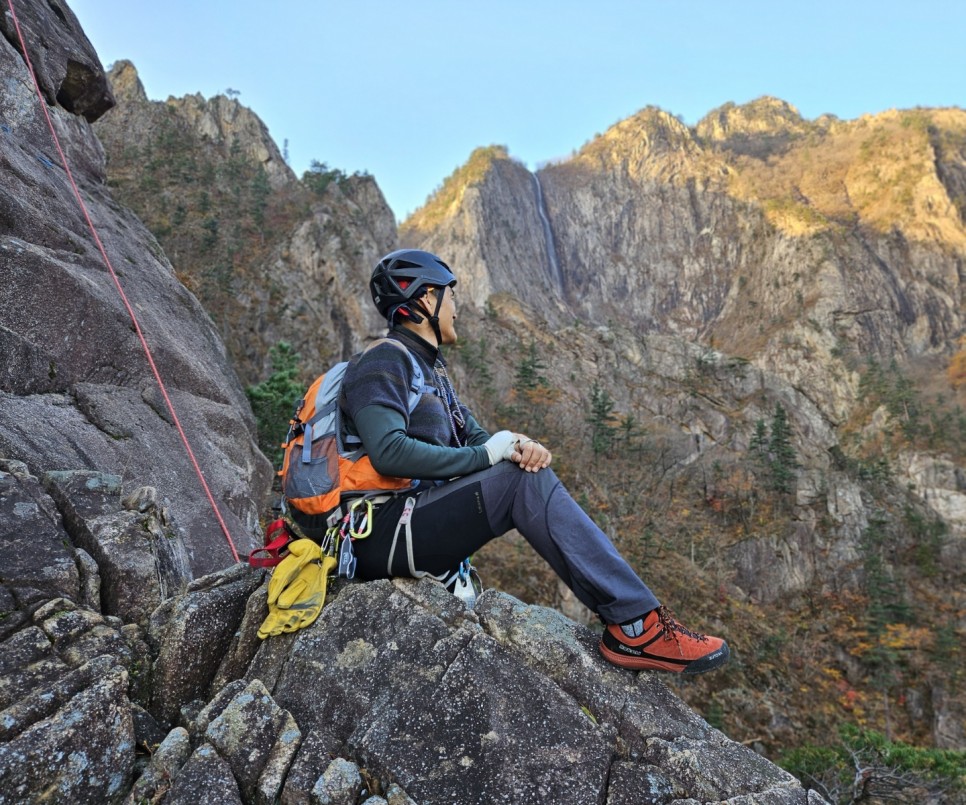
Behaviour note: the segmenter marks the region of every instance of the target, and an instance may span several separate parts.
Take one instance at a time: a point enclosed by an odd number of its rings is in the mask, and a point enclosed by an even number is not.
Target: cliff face
[[[118,198],[130,207],[147,223],[172,261],[179,278],[196,293],[217,324],[236,369],[246,385],[262,380],[270,372],[269,350],[280,341],[287,341],[304,358],[307,374],[320,371],[335,357],[347,357],[381,327],[367,300],[366,278],[358,267],[370,265],[395,246],[395,220],[372,176],[346,176],[336,171],[316,174],[309,185],[296,180],[262,122],[252,111],[224,95],[206,100],[198,95],[158,102],[147,100],[133,64],[119,61],[108,74],[119,105],[97,123],[96,131],[108,154],[108,179]]]
[[[567,160],[531,174],[499,148],[481,151],[428,204],[402,225],[401,242],[438,252],[457,266],[469,302],[482,309],[496,291],[510,291],[553,330],[574,319],[592,325],[620,324],[638,333],[680,336],[749,363],[782,378],[813,402],[830,428],[843,426],[857,409],[861,368],[869,361],[931,368],[937,383],[964,327],[962,269],[966,238],[961,210],[966,114],[960,110],[892,112],[851,122],[824,119],[810,124],[785,103],[764,98],[745,107],[726,106],[708,115],[693,131],[659,109],[647,109],[613,127]]]
[[[947,354],[963,328],[961,271],[966,235],[960,211],[966,114],[959,110],[896,112],[851,122],[804,122],[789,105],[767,99],[745,107],[726,107],[712,113],[692,131],[660,110],[648,109],[608,130],[571,159],[530,174],[500,151],[491,150],[477,180],[451,177],[453,203],[438,197],[403,225],[402,241],[440,251],[460,267],[478,307],[496,289],[510,289],[551,323],[561,322],[560,298],[569,312],[586,322],[621,321],[645,333],[678,335],[708,344],[787,376],[793,384],[816,395],[816,402],[833,424],[846,420],[856,395],[841,352],[885,362]],[[549,228],[537,224],[545,214]],[[551,241],[556,259],[547,257]]]
[[[0,303],[0,351],[4,356],[0,385],[0,455],[27,463],[33,471],[112,468],[128,483],[134,477],[162,489],[177,530],[184,535],[191,572],[200,574],[232,563],[232,556],[169,416],[128,315],[85,222],[53,144],[7,14],[0,53],[5,83],[0,98],[0,116],[5,122],[0,138],[0,221],[0,267],[5,281]],[[253,443],[253,416],[207,313],[178,281],[153,236],[130,211],[118,205],[105,184],[104,152],[89,123],[110,106],[111,94],[102,68],[72,15],[61,4],[24,3],[21,22],[46,102],[69,163],[104,247],[136,313],[159,370],[241,553],[258,542],[258,508],[268,485],[270,468]]]
[[[946,697],[937,634],[961,628],[965,600],[953,592],[949,610],[937,611],[931,602],[960,587],[966,527],[961,467],[966,459],[962,385],[952,385],[945,372],[963,331],[963,184],[966,113],[958,109],[891,112],[854,121],[805,120],[787,103],[765,98],[743,107],[722,106],[691,129],[661,110],[649,108],[619,123],[566,160],[530,173],[498,147],[477,151],[400,230],[401,244],[432,250],[451,263],[461,281],[459,374],[478,409],[490,412],[493,424],[533,431],[555,446],[567,481],[589,490],[588,504],[659,591],[735,626],[740,617],[729,598],[765,605],[776,631],[752,622],[743,639],[760,645],[796,630],[796,613],[822,599],[819,618],[830,629],[849,608],[861,633],[875,643],[911,618],[926,618],[926,666],[890,665],[889,695],[904,700],[911,689],[940,706],[906,711],[903,730],[951,747],[964,741],[963,706]],[[851,717],[851,708],[835,706],[837,686],[874,698],[875,652],[845,639],[837,653],[824,651],[819,631],[808,630],[800,649],[831,670],[794,688],[828,693],[821,704],[784,702],[792,724]],[[795,741],[770,715],[767,693],[756,704],[728,711],[750,730]],[[777,460],[779,417],[787,416],[794,467]],[[687,581],[665,564],[690,551]],[[882,596],[909,609],[879,618]],[[875,717],[883,729],[902,707]],[[751,667],[741,687],[760,687]],[[937,566],[915,553],[928,544]]]

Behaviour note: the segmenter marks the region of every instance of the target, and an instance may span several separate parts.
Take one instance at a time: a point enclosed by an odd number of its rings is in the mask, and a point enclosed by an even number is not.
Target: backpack
[[[349,361],[336,364],[314,381],[296,407],[285,442],[282,467],[280,471],[282,494],[288,505],[307,515],[322,515],[330,512],[340,505],[344,495],[353,496],[379,491],[395,491],[411,487],[411,479],[383,476],[374,469],[358,437],[346,434],[338,401],[343,380]],[[412,412],[423,393],[438,393],[435,387],[425,385],[423,372],[415,358],[403,344],[391,339],[379,339],[371,344],[366,351],[381,343],[390,343],[403,351],[409,359],[413,369],[408,401],[408,412]]]

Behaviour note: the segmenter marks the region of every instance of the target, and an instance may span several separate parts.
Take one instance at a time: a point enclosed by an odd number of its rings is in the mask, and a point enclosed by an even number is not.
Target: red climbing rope
[[[240,561],[239,555],[231,535],[197,461],[154,360],[149,347],[133,309],[126,295],[93,223],[70,169],[53,124],[29,56],[25,40],[22,33],[12,0],[8,0],[8,5],[24,58],[30,74],[53,141],[74,194],[96,244],[127,311],[167,407],[214,514],[227,540],[235,563]]]

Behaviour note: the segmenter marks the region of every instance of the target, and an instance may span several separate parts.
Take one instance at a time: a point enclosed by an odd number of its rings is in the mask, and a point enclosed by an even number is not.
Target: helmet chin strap
[[[437,299],[434,312],[429,316],[428,321],[437,339],[437,346],[442,345],[442,338],[438,315],[442,304],[444,293],[439,293],[439,289],[437,289]],[[416,312],[415,307],[421,309],[423,313],[429,314],[429,310],[421,304],[426,296],[424,295],[406,304],[406,310],[409,312],[408,321],[414,324],[420,324],[425,319]]]
[[[436,299],[437,299],[435,309],[433,315],[429,318],[429,322],[437,338],[438,345],[442,346],[442,337],[439,325],[439,319],[438,315],[445,295],[445,287],[437,290]]]
[[[405,312],[405,321],[411,324],[420,324],[426,319],[416,312],[417,308],[429,316],[428,321],[436,337],[438,346],[442,346],[442,337],[438,315],[442,305],[444,293],[438,293],[435,308],[431,316],[429,310],[422,305],[425,295],[391,309],[388,318],[390,329],[393,329],[403,322],[397,320],[396,314],[400,311],[400,318]]]

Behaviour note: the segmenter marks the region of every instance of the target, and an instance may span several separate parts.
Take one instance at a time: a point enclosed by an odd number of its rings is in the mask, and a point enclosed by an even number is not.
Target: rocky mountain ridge
[[[236,99],[222,94],[209,100],[198,94],[181,98],[169,97],[165,103],[155,106],[175,115],[186,123],[189,131],[200,139],[206,140],[221,149],[223,157],[228,157],[233,145],[241,150],[248,159],[264,170],[273,189],[279,189],[297,180],[261,119]],[[120,60],[108,70],[109,84],[120,109],[136,108],[141,104],[150,104],[134,65],[129,60]],[[138,121],[146,122],[151,113],[142,108],[137,115],[125,115],[123,125],[130,139],[150,137],[156,124],[152,126],[136,125]]]
[[[617,315],[650,331],[677,333],[753,359],[767,346],[769,333],[748,327],[749,308],[756,319],[779,320],[793,309],[797,319],[815,319],[823,331],[851,330],[843,335],[863,353],[885,359],[949,349],[962,327],[957,307],[961,292],[957,259],[964,245],[961,176],[966,113],[956,109],[892,112],[851,122],[804,122],[789,105],[767,99],[744,107],[721,108],[698,123],[693,132],[666,112],[647,108],[588,143],[572,158],[531,173],[496,148],[472,156],[477,176],[467,180],[455,174],[450,183],[463,185],[440,193],[401,227],[405,242],[433,244],[466,267],[475,305],[483,306],[487,289],[504,286],[489,279],[508,265],[547,268],[546,236],[541,227],[513,228],[508,221],[539,219],[537,194],[520,189],[539,184],[555,247],[564,286],[556,290],[585,322]],[[546,304],[547,284],[528,272],[518,286],[521,300],[538,308]],[[890,290],[861,284],[863,275],[879,276],[882,264],[898,275]],[[736,141],[748,142],[748,129],[768,132],[756,156],[735,148]],[[861,299],[886,317],[879,326],[862,319],[849,297]],[[788,263],[811,268],[809,275],[783,269]],[[511,249],[501,245],[508,232],[515,241]],[[462,200],[444,211],[450,196]],[[763,114],[777,107],[783,114]],[[862,270],[845,272],[845,264]]]
[[[300,633],[259,643],[254,633],[266,613],[263,573],[230,562],[119,299],[67,189],[63,166],[53,161],[18,42],[6,25],[0,43],[0,69],[14,79],[0,86],[0,164],[0,263],[8,283],[0,305],[0,347],[8,360],[0,379],[0,538],[6,559],[0,577],[0,803],[33,801],[186,803],[423,802],[639,802],[642,790],[654,802],[819,803],[791,775],[707,725],[656,679],[608,668],[597,655],[594,634],[558,615],[491,590],[474,613],[434,582],[384,582],[335,588],[319,622]],[[105,75],[76,20],[59,0],[18,2],[29,45],[45,44],[45,97],[92,220],[138,316],[209,483],[243,554],[257,544],[257,514],[268,484],[268,464],[254,446],[251,412],[212,321],[176,275],[151,233],[105,186],[104,154],[88,120],[69,110],[95,112],[72,88],[109,97]],[[55,65],[86,64],[86,81],[68,81]],[[380,196],[362,180],[358,199],[377,210]],[[322,204],[306,226],[329,215]]]
[[[176,264],[180,279],[196,294],[217,323],[235,367],[245,384],[259,382],[271,371],[270,349],[283,340],[315,368],[357,350],[382,327],[365,298],[366,287],[357,265],[373,262],[396,245],[395,219],[372,176],[346,176],[336,171],[314,174],[311,187],[295,178],[261,120],[234,98],[190,96],[160,102],[147,100],[133,64],[121,60],[107,73],[119,104],[97,122],[95,130],[108,151],[110,183],[119,200],[137,210]]]
[[[964,741],[963,703],[946,693],[944,636],[962,629],[963,602],[956,592],[939,610],[932,606],[939,589],[958,590],[966,514],[955,403],[941,370],[957,342],[960,258],[939,233],[958,226],[952,211],[937,202],[936,177],[956,207],[958,110],[912,110],[857,121],[805,120],[786,102],[764,99],[741,107],[727,104],[690,129],[665,111],[647,108],[587,144],[570,160],[530,173],[501,147],[481,148],[400,231],[403,243],[425,246],[444,256],[459,272],[461,348],[450,356],[462,394],[488,425],[527,428],[554,444],[559,470],[662,595],[749,652],[749,660],[720,683],[701,683],[684,692],[694,702],[724,712],[723,724],[768,752],[829,731],[864,707],[867,722],[915,741],[955,747]],[[390,215],[370,177],[343,177],[321,173],[321,199],[274,230],[282,236],[231,280],[229,298],[245,315],[222,326],[246,379],[265,377],[267,349],[278,339],[295,340],[308,373],[352,352],[380,330],[364,291],[368,266],[396,243]],[[116,126],[107,115],[102,129],[118,188],[191,267],[190,244],[174,244],[156,194],[128,194],[136,182],[171,182],[167,194],[184,198],[186,185],[163,163],[124,160],[138,122]],[[488,580],[520,596],[586,618],[512,538],[482,552]],[[927,625],[910,663],[888,660],[889,688],[883,699],[874,665],[909,622],[879,623],[877,590],[893,590]],[[769,424],[779,407],[787,414],[797,463],[787,490],[776,492],[770,457],[754,450],[757,423]],[[587,422],[594,386],[613,407],[597,436]],[[813,661],[805,668],[777,667],[768,646],[790,646]],[[950,394],[934,412],[909,387]],[[616,445],[606,463],[588,446],[601,436]],[[850,629],[843,645],[825,645],[826,629]],[[773,685],[807,692],[797,702],[772,692]],[[777,603],[782,617],[756,620],[751,613],[773,612]],[[925,169],[930,153],[938,156],[932,176]],[[800,610],[818,613],[804,627]],[[851,624],[836,613],[858,612]],[[891,215],[896,231],[880,226]]]

